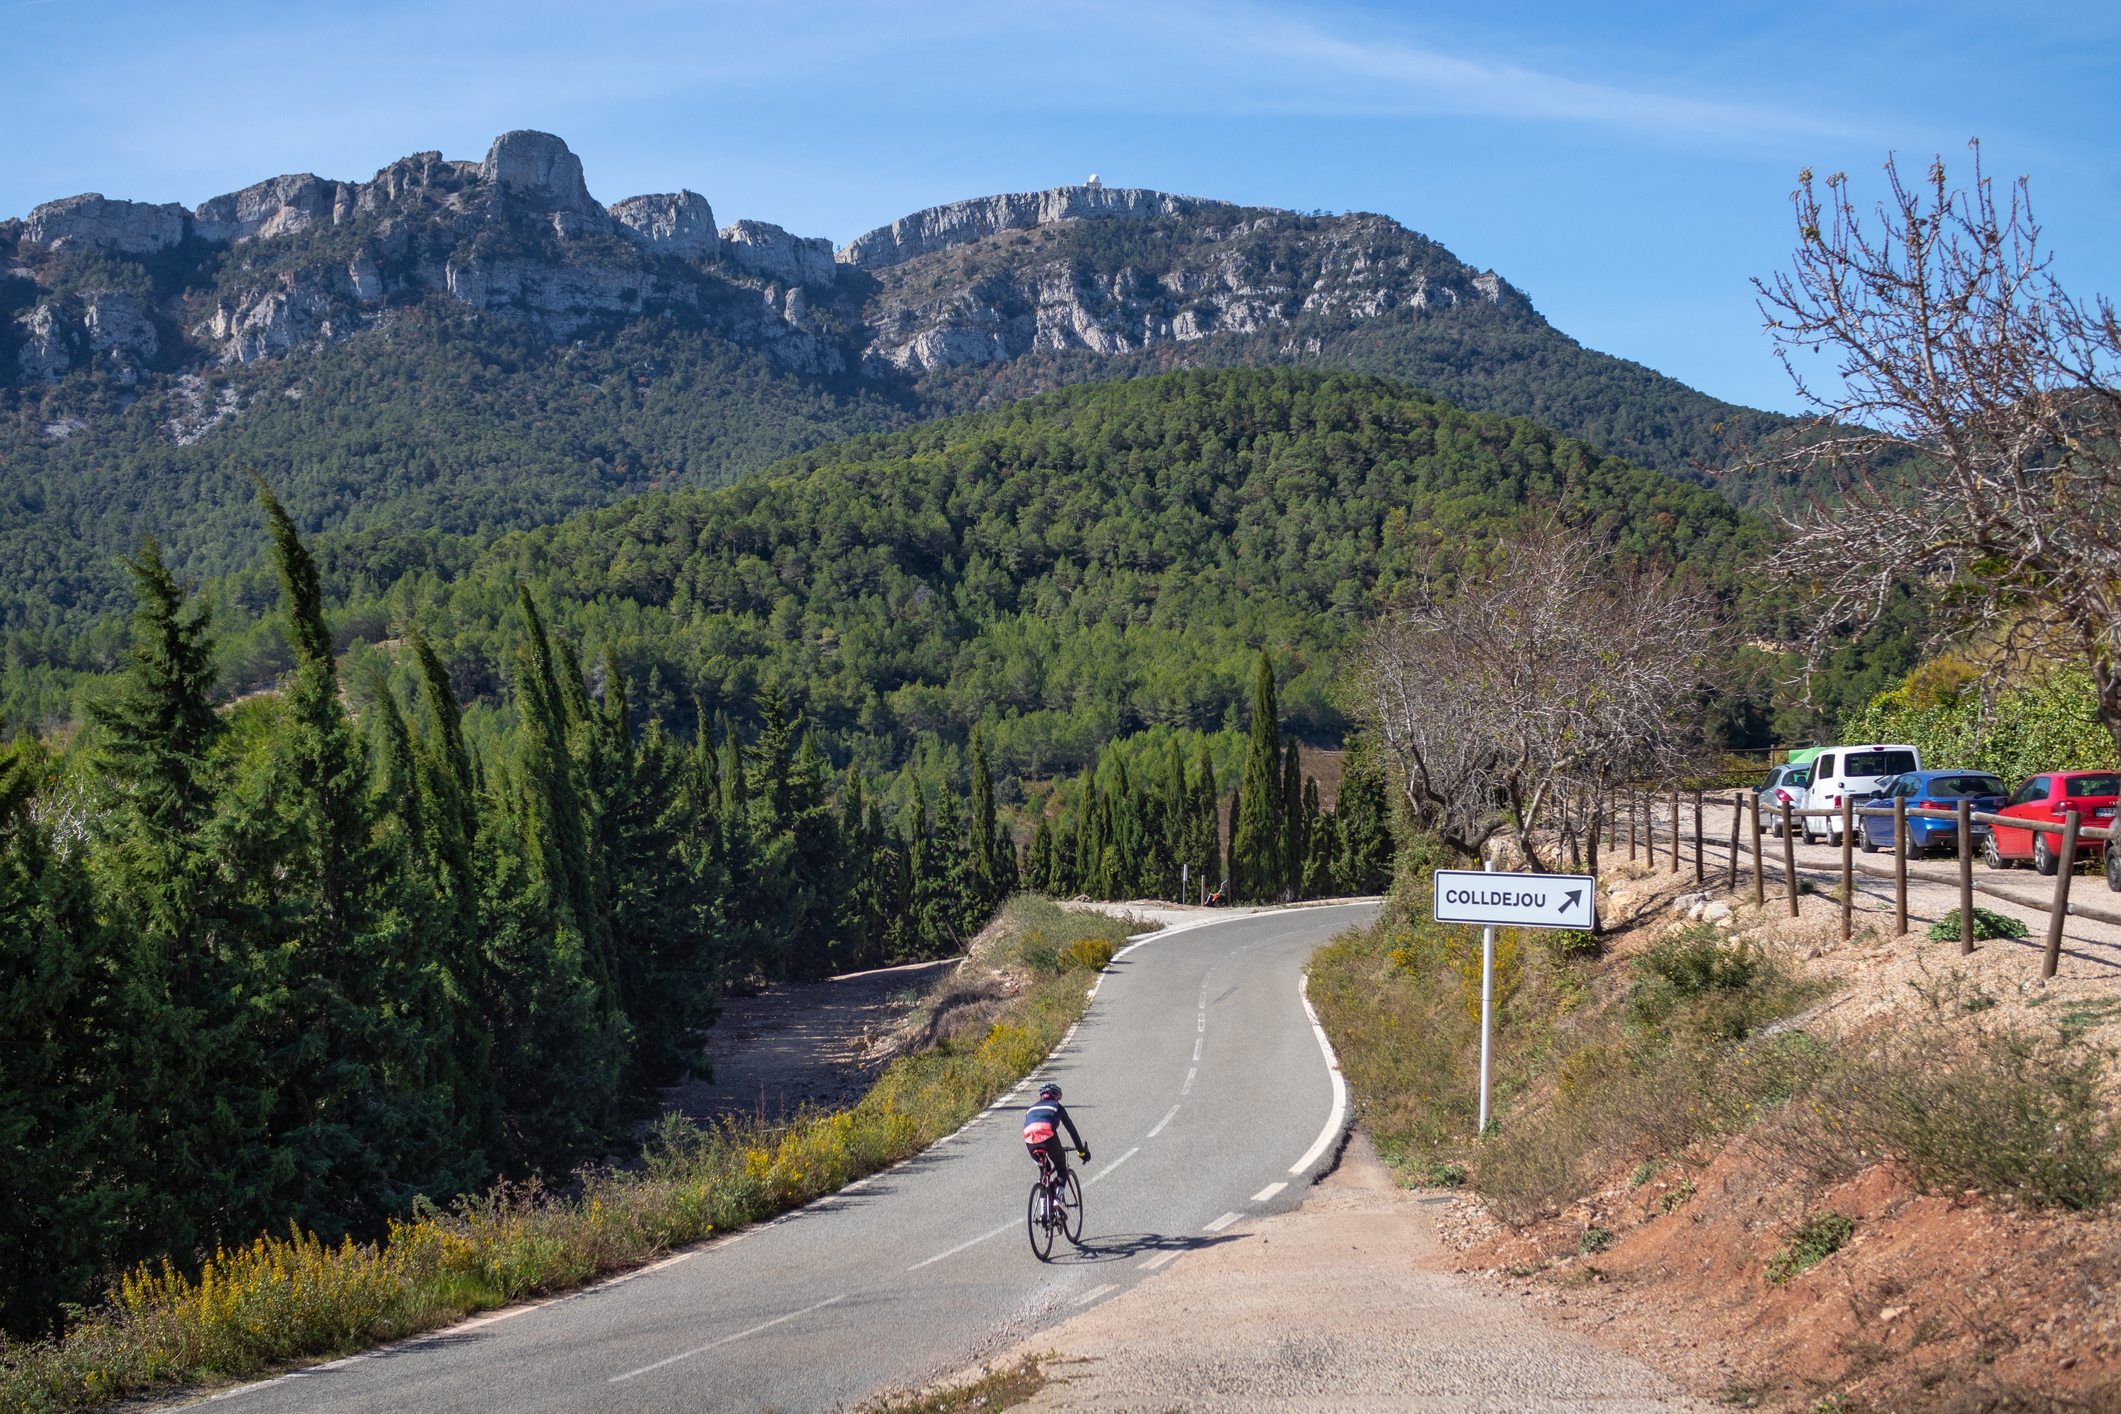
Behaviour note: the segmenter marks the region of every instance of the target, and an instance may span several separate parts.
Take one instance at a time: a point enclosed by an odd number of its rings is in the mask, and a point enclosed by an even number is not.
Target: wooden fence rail
[[[1977,890],[2050,914],[2041,978],[2051,978],[2058,968],[2064,921],[2071,914],[2121,926],[2121,911],[2075,904],[2070,897],[2079,841],[2111,843],[2121,836],[2121,825],[2087,826],[2076,811],[2059,821],[2019,818],[1972,810],[1910,809],[1902,797],[1890,804],[1798,809],[1783,805],[1777,811],[1782,826],[1783,872],[1790,915],[1798,916],[1798,867],[1795,858],[1795,823],[1804,818],[1840,819],[1841,825],[1841,936],[1845,942],[1852,933],[1856,816],[1894,820],[1895,935],[1908,932],[1909,819],[1937,819],[1957,822],[1960,952],[1974,951],[1974,894]],[[1973,879],[1973,823],[2059,835],[2054,893],[2048,902]],[[1696,882],[1706,882],[1706,805],[1733,807],[1726,880],[1734,893],[1738,888],[1740,853],[1751,852],[1754,902],[1765,905],[1765,859],[1761,796],[1739,791],[1724,801],[1695,792],[1694,845]],[[1657,805],[1655,792],[1628,792],[1628,830],[1632,847],[1637,815],[1652,829],[1645,836],[1650,866],[1655,867],[1654,825]],[[1671,792],[1669,872],[1679,872],[1682,851],[1679,791]],[[1884,874],[1886,870],[1865,863],[1863,873]]]

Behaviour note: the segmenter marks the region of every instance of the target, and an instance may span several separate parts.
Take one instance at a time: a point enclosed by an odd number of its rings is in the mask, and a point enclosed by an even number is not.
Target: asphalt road
[[[1178,1252],[1211,1243],[1238,1218],[1292,1208],[1331,1159],[1344,1119],[1343,1093],[1299,991],[1303,964],[1316,944],[1372,915],[1374,904],[1268,913],[1156,935],[1115,959],[1078,1029],[1039,1075],[1057,1080],[1095,1158],[1086,1168],[1084,1248],[1058,1243],[1051,1265],[1035,1260],[1024,1233],[1032,1169],[1016,1121],[1028,1087],[912,1161],[773,1223],[676,1256],[631,1278],[550,1303],[497,1313],[420,1340],[228,1393],[245,1411],[793,1411],[834,1409],[891,1386],[961,1369],[1143,1281]]]

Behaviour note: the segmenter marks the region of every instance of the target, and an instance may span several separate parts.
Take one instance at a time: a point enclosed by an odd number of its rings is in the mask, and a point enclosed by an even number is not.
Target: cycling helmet
[[[1059,1085],[1049,1082],[1041,1086],[1036,1097],[1040,1100],[1049,1100],[1059,1101],[1062,1097],[1062,1090]]]

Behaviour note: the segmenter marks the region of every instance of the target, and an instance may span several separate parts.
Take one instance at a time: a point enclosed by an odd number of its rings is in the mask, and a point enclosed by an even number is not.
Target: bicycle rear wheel
[[[1053,1243],[1053,1222],[1047,1211],[1047,1201],[1044,1185],[1042,1181],[1033,1183],[1027,1209],[1027,1231],[1032,1251],[1040,1261],[1049,1261]]]
[[[1084,1211],[1081,1187],[1076,1172],[1071,1169],[1059,1194],[1059,1216],[1063,1233],[1071,1244],[1080,1248]]]

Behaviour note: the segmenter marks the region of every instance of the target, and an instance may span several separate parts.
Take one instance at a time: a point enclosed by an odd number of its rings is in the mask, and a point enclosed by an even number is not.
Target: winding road
[[[1095,1160],[1085,1168],[1085,1247],[1038,1263],[1024,1238],[1024,1209],[1033,1172],[1015,1122],[1026,1086],[917,1158],[772,1223],[683,1252],[630,1276],[562,1299],[500,1311],[432,1335],[220,1395],[249,1411],[826,1410],[971,1365],[1145,1280],[1180,1252],[1212,1243],[1240,1218],[1292,1208],[1331,1160],[1347,1121],[1346,1092],[1301,992],[1305,960],[1321,941],[1374,915],[1368,903],[1265,913],[1170,930],[1124,950],[1101,980],[1083,1020],[1038,1076],[1058,1081]]]

